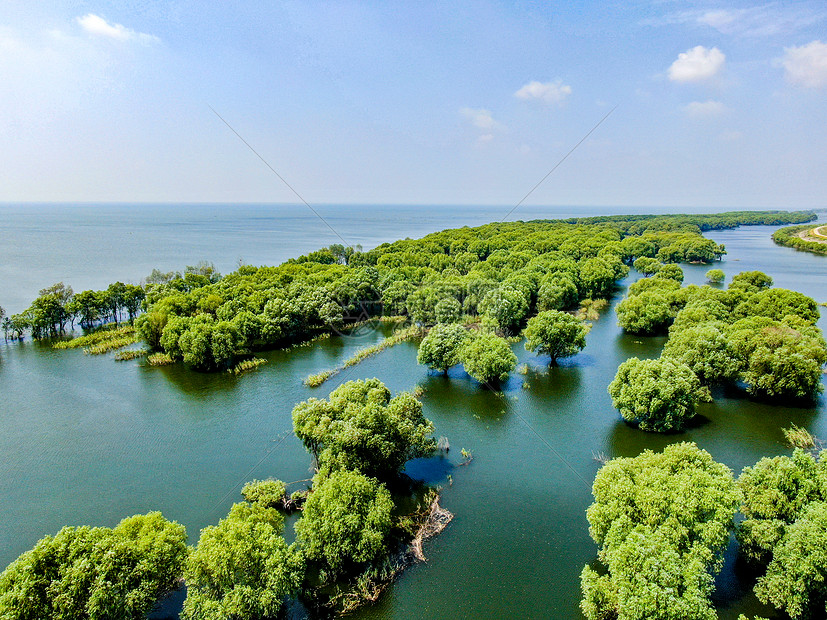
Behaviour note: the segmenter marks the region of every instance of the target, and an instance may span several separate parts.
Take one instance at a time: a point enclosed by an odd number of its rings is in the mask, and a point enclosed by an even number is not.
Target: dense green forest
[[[492,387],[514,370],[516,359],[508,343],[524,337],[526,349],[547,357],[550,365],[583,349],[590,329],[587,319],[633,267],[648,276],[632,284],[616,311],[621,327],[632,334],[669,334],[660,359],[624,361],[608,390],[622,417],[642,431],[680,431],[717,386],[726,385],[762,399],[811,399],[819,393],[827,346],[816,324],[817,303],[798,292],[773,288],[771,277],[759,272],[738,273],[724,290],[714,269],[707,275],[714,286],[683,286],[682,262],[713,263],[726,249],[701,235],[705,229],[812,221],[812,212],[740,212],[697,216],[624,216],[492,224],[433,233],[419,240],[399,240],[364,252],[335,245],[273,267],[244,266],[222,278],[207,262],[178,273],[153,273],[141,287],[116,283],[104,290],[76,294],[62,283],[49,287],[22,314],[2,318],[7,334],[49,338],[66,333],[77,322],[83,327],[130,321],[149,349],[202,371],[225,369],[259,350],[294,344],[371,317],[402,314],[425,329],[417,361],[441,373],[460,363],[478,382]],[[405,392],[394,395],[377,379],[345,382],[323,399],[312,398],[294,406],[293,432],[306,448],[316,470],[312,480],[291,492],[278,480],[250,481],[224,520],[203,530],[195,546],[187,549],[183,527],[154,513],[127,518],[115,528],[68,528],[42,540],[0,574],[0,619],[142,617],[155,600],[183,578],[188,587],[182,618],[200,619],[276,617],[289,599],[299,599],[312,611],[345,611],[372,599],[411,561],[411,546],[433,515],[438,495],[401,473],[409,459],[431,456],[438,448],[418,397]],[[582,610],[588,619],[716,618],[710,598],[730,533],[735,532],[743,555],[760,573],[755,594],[793,618],[817,617],[825,610],[827,482],[821,455],[799,449],[790,457],[763,459],[738,477],[693,444],[677,443],[661,452],[611,460],[597,474],[587,515],[599,562],[582,570]],[[289,545],[283,534],[286,515],[299,510],[295,541]],[[745,519],[735,527],[738,510]]]

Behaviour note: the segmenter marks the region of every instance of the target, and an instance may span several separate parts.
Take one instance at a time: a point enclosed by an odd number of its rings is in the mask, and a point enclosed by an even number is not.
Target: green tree
[[[657,259],[646,256],[641,256],[634,261],[633,266],[639,272],[646,276],[656,275],[663,265]]]
[[[657,289],[652,289],[624,299],[616,308],[619,326],[628,332],[638,334],[656,334],[665,332],[674,317],[673,309],[669,298]]]
[[[737,532],[741,553],[752,562],[765,565],[771,560],[773,552],[784,536],[788,526],[794,523],[808,505],[814,502],[827,501],[827,466],[824,452],[817,458],[801,449],[795,449],[792,456],[764,457],[753,466],[745,468],[738,480],[738,485],[743,495],[743,504],[741,510],[745,517]]]
[[[680,266],[674,263],[669,263],[662,266],[654,276],[658,278],[669,279],[682,283],[684,279],[684,273]]]
[[[764,317],[750,317],[736,322],[730,327],[729,338],[732,348],[742,360],[743,368],[741,379],[747,383],[749,392],[756,395],[774,398],[792,398],[801,399],[812,398],[822,391],[821,368],[827,361],[827,346],[818,328],[792,316],[784,323]]]
[[[431,328],[419,347],[417,359],[418,363],[441,371],[446,374],[449,368],[459,363],[462,349],[469,337],[468,331],[461,325],[454,323],[448,324],[438,324]]]
[[[590,326],[569,314],[555,310],[549,310],[539,314],[528,321],[524,334],[526,338],[525,346],[527,350],[551,355],[551,365],[556,365],[557,358],[573,356],[585,347],[586,339]]]
[[[712,283],[722,283],[725,279],[725,273],[720,269],[711,269],[708,271],[706,273],[707,280]]]
[[[579,294],[583,298],[610,298],[616,280],[628,274],[628,267],[623,266],[619,258],[615,257],[611,259],[604,256],[587,259],[581,263],[580,270],[581,289]]]
[[[310,399],[299,404],[292,410],[294,432],[316,459],[320,470],[326,472],[342,469],[352,470],[383,479],[395,477],[409,459],[428,455],[434,450],[435,442],[429,435],[433,432],[433,424],[422,415],[422,404],[409,393],[403,392],[392,398],[389,390],[377,378],[344,383],[331,393],[328,400]]]
[[[773,283],[773,279],[765,273],[758,271],[749,271],[747,272],[742,272],[734,276],[731,281],[728,288],[733,289],[739,289],[754,293],[771,287]]]
[[[507,341],[491,333],[480,333],[470,339],[461,352],[461,359],[466,372],[473,378],[482,383],[493,383],[506,379],[509,373],[516,367],[517,357],[512,351]]]
[[[356,472],[343,470],[334,472],[316,484],[305,505],[302,515],[295,527],[298,541],[306,557],[321,566],[326,580],[382,558],[387,550],[387,539],[392,524],[391,515],[394,505],[389,491],[380,482]]]
[[[501,329],[506,332],[510,332],[518,328],[528,312],[528,303],[524,294],[512,288],[502,287],[491,291],[483,298],[479,305],[479,312],[490,319]]]
[[[276,510],[257,504],[240,503],[233,505],[227,517],[219,521],[218,525],[204,528],[187,564],[186,572],[187,594],[182,613],[183,620],[245,620],[251,618],[268,618],[277,616],[286,598],[297,593],[304,579],[304,563],[300,552],[294,546],[288,546],[283,537],[283,518]]]
[[[538,291],[537,302],[537,306],[540,311],[551,310],[562,310],[576,305],[578,298],[578,294],[577,287],[572,277],[566,272],[558,272],[552,274],[543,280]]]
[[[599,546],[598,557],[609,571],[602,576],[588,566],[582,571],[581,580],[584,598],[580,606],[588,620],[700,619],[713,620],[716,616],[709,600],[714,584],[714,574],[720,570],[739,498],[730,470],[691,442],[669,445],[660,454],[647,450],[637,457],[612,459],[598,472],[593,485],[594,502],[587,511],[591,536]]]
[[[454,297],[450,297],[441,300],[436,304],[434,309],[435,319],[437,323],[455,323],[460,320],[462,308],[459,302]]]
[[[779,546],[774,549],[773,556],[765,575],[760,578],[754,590],[760,600],[782,610],[795,620],[807,618],[827,617],[827,502],[813,502],[806,507],[796,521],[788,527]]]
[[[125,518],[114,528],[64,527],[54,537],[48,536],[40,540],[33,549],[24,553],[0,574],[0,617],[10,620],[24,620],[44,618],[67,620],[107,618],[140,619],[148,613],[162,594],[174,587],[184,568],[188,553],[185,528],[177,523],[165,520],[159,512]]]
[[[682,329],[671,335],[663,350],[662,356],[688,366],[695,374],[702,384],[711,384],[735,380],[742,369],[741,361],[733,350],[726,335],[726,327],[721,323],[711,321]]]
[[[82,327],[89,329],[100,317],[100,313],[102,308],[101,297],[98,292],[91,290],[87,290],[75,295],[70,305],[70,313],[74,316],[78,317]]]
[[[281,506],[286,495],[286,486],[282,481],[278,480],[269,479],[267,480],[255,480],[248,482],[242,487],[241,494],[245,500],[251,503],[259,504],[265,508],[276,508]]]
[[[642,430],[660,432],[664,432],[681,429],[686,421],[694,416],[700,385],[699,380],[687,365],[666,358],[643,360],[633,357],[621,364],[614,379],[608,387],[613,404],[627,421],[637,423]]]

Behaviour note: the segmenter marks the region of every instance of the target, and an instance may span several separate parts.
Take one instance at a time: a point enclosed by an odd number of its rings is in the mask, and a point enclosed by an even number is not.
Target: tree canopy
[[[183,571],[188,554],[185,527],[162,518],[161,513],[154,512],[123,519],[115,528],[95,527],[64,527],[56,535],[43,538],[31,550],[24,553],[0,574],[0,617],[11,620],[26,620],[40,618],[63,620],[110,618],[141,619],[148,613],[161,595],[172,588]]]
[[[391,515],[394,505],[391,495],[384,485],[355,471],[340,470],[322,478],[308,498],[301,519],[295,524],[297,537],[307,558],[319,564],[329,578],[357,565],[373,562],[383,556],[386,550],[387,538],[392,524]]]
[[[661,454],[646,450],[636,458],[613,458],[597,474],[593,487],[594,502],[587,511],[591,536],[599,546],[598,557],[609,571],[603,575],[586,565],[580,577],[584,597],[580,608],[589,620],[612,618],[623,620],[665,619],[674,620],[693,618],[712,620],[717,617],[709,600],[714,584],[714,576],[722,567],[722,557],[740,498],[730,470],[691,442],[668,445]]]
[[[528,321],[524,334],[526,338],[525,346],[527,350],[550,355],[552,364],[556,364],[557,358],[573,356],[584,348],[586,343],[586,336],[591,327],[570,314],[554,310],[549,310],[540,313]]]
[[[512,351],[507,341],[492,333],[476,333],[463,348],[461,352],[461,360],[466,371],[471,377],[484,384],[505,380],[510,372],[516,367],[517,357]]]
[[[383,383],[377,379],[348,381],[335,389],[326,400],[312,398],[297,405],[293,410],[294,432],[316,459],[320,470],[326,472],[345,469],[384,479],[395,476],[408,460],[430,454],[436,445],[430,435],[433,431],[433,424],[423,416],[421,403],[409,393],[403,392],[393,397]]]
[[[637,423],[640,429],[650,431],[663,432],[681,429],[688,420],[694,416],[700,383],[690,368],[684,364],[667,358],[644,360],[633,357],[621,364],[614,379],[608,387],[613,404],[627,421]]]
[[[446,373],[449,368],[459,363],[462,350],[470,335],[463,325],[452,323],[450,324],[438,324],[431,328],[419,346],[417,362]]]
[[[182,614],[183,620],[240,620],[277,617],[286,597],[297,593],[304,579],[304,567],[303,558],[296,548],[287,544],[282,536],[283,518],[276,510],[257,503],[234,503],[227,517],[219,521],[218,525],[205,527],[188,562],[186,572],[187,594]]]

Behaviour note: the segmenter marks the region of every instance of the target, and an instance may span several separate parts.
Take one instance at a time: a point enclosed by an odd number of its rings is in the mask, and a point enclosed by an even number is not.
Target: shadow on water
[[[487,425],[493,424],[498,426],[504,424],[513,403],[513,396],[479,384],[464,372],[452,369],[447,377],[441,374],[430,374],[419,384],[425,391],[424,399],[429,407],[454,415],[476,420]]]

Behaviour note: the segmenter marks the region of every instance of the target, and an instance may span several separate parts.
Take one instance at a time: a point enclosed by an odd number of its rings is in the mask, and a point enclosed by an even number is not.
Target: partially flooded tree
[[[585,347],[586,337],[591,326],[567,313],[554,310],[550,310],[541,313],[529,320],[524,333],[526,340],[525,346],[526,350],[550,355],[552,365],[556,365],[558,358],[573,356]]]
[[[422,404],[409,393],[403,392],[394,397],[381,381],[373,379],[346,382],[331,393],[328,399],[310,399],[298,404],[293,410],[294,432],[316,459],[321,472],[329,472],[345,469],[359,472],[382,479],[388,479],[397,475],[408,460],[430,454],[434,450],[433,424],[422,415]]]
[[[614,379],[608,387],[613,404],[627,421],[637,423],[641,430],[663,432],[681,429],[688,420],[694,416],[700,384],[698,379],[689,367],[682,363],[666,358],[643,360],[633,357],[621,364]]]

